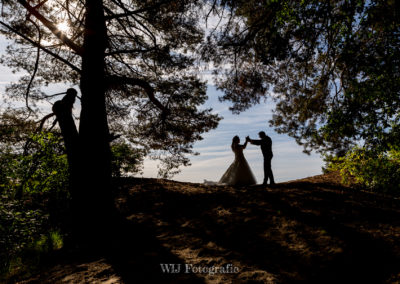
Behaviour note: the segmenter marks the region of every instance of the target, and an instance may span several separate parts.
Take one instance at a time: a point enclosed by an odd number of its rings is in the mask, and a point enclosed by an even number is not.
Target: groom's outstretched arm
[[[261,145],[261,140],[259,140],[249,139],[249,142],[254,145]]]

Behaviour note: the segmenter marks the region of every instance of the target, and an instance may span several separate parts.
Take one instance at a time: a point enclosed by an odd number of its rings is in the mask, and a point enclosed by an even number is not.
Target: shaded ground
[[[234,188],[226,186],[215,186],[151,179],[126,179],[121,183],[116,201],[121,212],[129,221],[123,234],[117,237],[116,243],[105,246],[104,251],[88,252],[75,251],[61,252],[51,265],[36,277],[20,283],[288,283],[301,281],[307,283],[395,283],[400,281],[400,200],[389,197],[357,191],[341,186],[335,173],[279,184],[273,188],[254,186],[246,188]],[[195,267],[238,267],[239,273],[186,273],[185,264],[191,264]],[[163,273],[160,263],[181,265],[180,273]]]

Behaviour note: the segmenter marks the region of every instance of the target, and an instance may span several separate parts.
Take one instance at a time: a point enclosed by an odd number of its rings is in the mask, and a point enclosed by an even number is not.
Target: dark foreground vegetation
[[[115,201],[120,213],[127,220],[115,232],[113,240],[95,249],[86,249],[68,245],[48,253],[30,277],[20,283],[55,283],[59,282],[82,283],[98,283],[104,281],[108,283],[286,283],[301,281],[308,283],[392,283],[400,280],[400,199],[354,189],[342,185],[336,173],[327,174],[280,184],[272,188],[257,186],[238,188],[206,185],[151,179],[120,179]],[[184,273],[170,274],[162,272],[160,263],[189,264],[201,267],[225,267],[229,264],[240,269],[238,273],[221,274],[205,273]],[[15,275],[9,275],[8,281],[13,282],[19,278]],[[103,227],[104,233],[111,228]]]

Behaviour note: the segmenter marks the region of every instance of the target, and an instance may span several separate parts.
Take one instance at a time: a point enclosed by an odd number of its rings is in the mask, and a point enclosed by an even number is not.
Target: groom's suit
[[[275,184],[274,179],[271,167],[271,160],[273,156],[272,147],[272,141],[270,137],[269,136],[265,136],[259,140],[255,140],[251,139],[250,142],[251,144],[258,145],[262,148],[261,149],[264,159],[264,180],[263,184],[267,184],[268,179],[270,180],[270,184]]]

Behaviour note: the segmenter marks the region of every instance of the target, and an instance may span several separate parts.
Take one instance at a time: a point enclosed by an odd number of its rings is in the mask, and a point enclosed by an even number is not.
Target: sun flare
[[[58,23],[57,26],[58,30],[64,33],[68,33],[70,29],[70,28],[69,24],[65,21]]]

